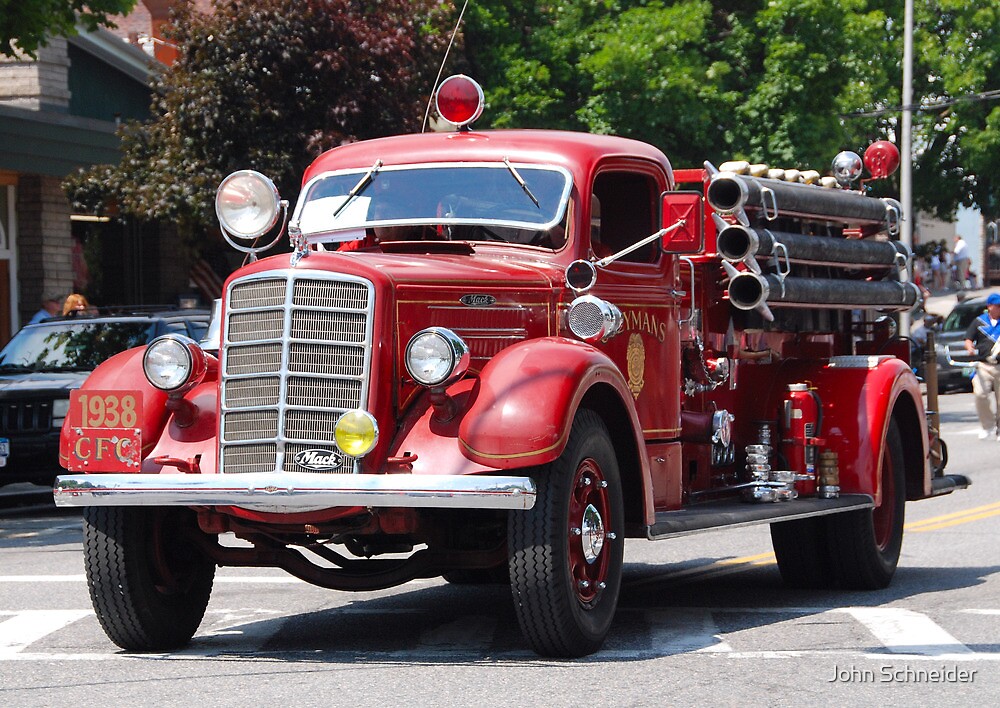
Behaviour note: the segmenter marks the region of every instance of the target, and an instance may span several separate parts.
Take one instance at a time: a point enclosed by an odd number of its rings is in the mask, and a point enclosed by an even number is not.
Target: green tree
[[[332,0],[216,0],[214,14],[202,15],[187,0],[177,5],[171,37],[180,49],[180,59],[155,82],[151,122],[129,124],[122,129],[123,155],[120,164],[96,167],[67,179],[67,191],[77,207],[97,211],[113,200],[124,214],[146,220],[169,219],[176,221],[184,233],[193,233],[214,225],[214,193],[223,176],[237,169],[253,168],[271,176],[284,197],[295,200],[303,170],[319,152],[345,142],[418,128],[445,38],[437,28],[441,21],[450,21],[450,7],[440,8],[436,2]]]
[[[114,26],[110,17],[130,13],[138,0],[0,0],[0,54],[11,57],[21,52],[33,57],[38,48],[45,45],[47,36],[71,36],[77,33],[76,25],[81,25],[90,32],[101,26]]]
[[[679,167],[737,158],[789,167],[826,168],[835,153],[845,149],[859,151],[880,138],[900,143],[904,0],[583,0],[537,3],[526,0],[479,0],[470,7],[464,31],[467,69],[484,82],[488,103],[486,120],[496,126],[573,128],[640,138],[660,146]],[[978,206],[989,220],[1000,212],[1000,122],[1000,0],[931,0],[915,4],[914,59],[914,199],[917,207],[948,219],[959,204]],[[889,184],[875,185],[875,190],[898,193],[898,176]]]

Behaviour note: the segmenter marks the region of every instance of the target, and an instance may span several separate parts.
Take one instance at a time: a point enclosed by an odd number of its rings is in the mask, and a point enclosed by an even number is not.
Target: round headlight
[[[253,239],[269,231],[277,222],[280,212],[280,196],[273,182],[261,173],[251,170],[242,170],[231,174],[223,180],[218,189],[216,197],[216,209],[217,215],[224,229],[236,237],[244,239]]]
[[[440,386],[458,379],[466,372],[470,359],[469,348],[460,337],[448,329],[434,327],[417,332],[406,346],[405,365],[409,374],[417,383],[427,386]]]
[[[340,417],[335,426],[335,440],[340,450],[347,455],[353,457],[361,457],[373,449],[378,439],[378,429],[376,421],[372,415],[362,410],[348,411]]]
[[[203,379],[207,369],[207,360],[204,353],[195,341],[182,335],[168,334],[155,339],[148,345],[143,360],[143,368],[147,379],[153,386],[162,390],[173,391],[183,388],[191,388]]]
[[[573,334],[584,341],[594,343],[615,335],[620,331],[623,324],[623,315],[617,306],[592,295],[585,295],[577,298],[570,304],[568,315],[568,325]]]

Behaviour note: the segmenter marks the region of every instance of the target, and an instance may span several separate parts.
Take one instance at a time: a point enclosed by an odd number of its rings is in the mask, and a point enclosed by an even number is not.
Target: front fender
[[[137,427],[141,429],[142,449],[142,458],[147,457],[163,431],[168,415],[165,405],[167,396],[165,392],[154,387],[148,382],[143,371],[142,362],[146,347],[140,346],[115,355],[103,362],[87,377],[80,391],[97,390],[138,391],[142,393],[142,405],[139,413]],[[66,417],[60,437],[60,464],[64,467],[68,466],[72,441],[67,433],[68,427],[75,418],[72,413]]]
[[[630,416],[636,449],[641,449],[640,427],[631,395],[619,370],[605,354],[585,343],[552,337],[527,342],[507,348],[487,363],[480,375],[479,389],[459,427],[459,441],[463,454],[472,461],[495,469],[511,469],[547,463],[559,457],[566,444],[575,413],[587,392],[596,386],[611,387]]]
[[[191,412],[184,426],[179,425],[177,415],[171,415],[155,446],[143,461],[142,471],[146,473],[160,472],[165,466],[168,472],[190,472],[197,471],[207,474],[215,474],[217,470],[218,444],[218,383],[214,380],[202,382],[183,397]]]

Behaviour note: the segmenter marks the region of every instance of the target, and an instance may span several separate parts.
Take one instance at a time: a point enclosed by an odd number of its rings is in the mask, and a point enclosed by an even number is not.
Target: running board
[[[931,478],[931,496],[936,496],[948,494],[958,489],[964,489],[971,485],[971,481],[964,475],[951,474]]]
[[[655,524],[645,527],[645,536],[651,540],[675,537],[711,530],[785,521],[844,512],[870,509],[874,507],[873,497],[865,494],[846,494],[834,499],[807,498],[782,502],[752,503],[736,500],[697,504],[683,510],[656,513]]]

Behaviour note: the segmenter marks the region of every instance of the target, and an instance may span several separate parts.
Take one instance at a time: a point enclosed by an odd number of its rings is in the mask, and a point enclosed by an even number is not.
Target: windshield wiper
[[[339,215],[354,198],[361,194],[373,180],[374,177],[380,169],[383,163],[379,158],[349,192],[345,199],[337,208],[332,215],[335,220]]]
[[[510,162],[508,158],[504,156],[503,161],[511,174],[538,209],[540,207],[540,202],[533,194],[524,180]]]
[[[0,364],[0,372],[32,372],[37,370],[32,367],[20,364]]]

